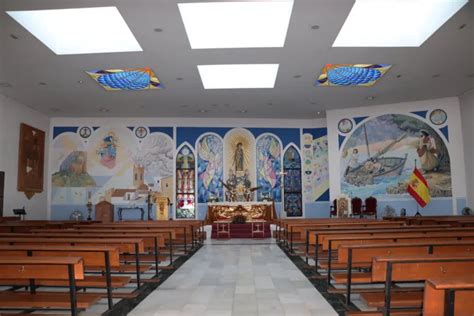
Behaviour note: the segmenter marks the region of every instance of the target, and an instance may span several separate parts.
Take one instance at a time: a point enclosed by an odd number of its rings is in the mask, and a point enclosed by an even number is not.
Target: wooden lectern
[[[168,197],[160,196],[156,197],[155,196],[156,212],[156,219],[159,220],[169,220],[169,209],[170,201]]]
[[[103,223],[110,223],[114,222],[114,205],[109,202],[105,201],[102,201],[95,205],[95,219],[102,222]]]

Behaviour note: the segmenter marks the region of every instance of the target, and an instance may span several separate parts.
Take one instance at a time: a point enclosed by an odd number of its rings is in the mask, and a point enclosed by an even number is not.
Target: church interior
[[[0,0],[0,315],[163,316],[337,315],[360,316],[474,316],[474,23],[474,2],[469,0],[79,0]]]

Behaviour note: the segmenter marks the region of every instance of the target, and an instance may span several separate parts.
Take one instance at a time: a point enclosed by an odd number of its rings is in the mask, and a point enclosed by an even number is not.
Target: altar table
[[[208,210],[206,218],[206,224],[211,224],[219,220],[231,220],[235,215],[240,214],[244,215],[248,221],[253,220],[263,220],[270,221],[276,218],[276,214],[275,209],[274,202],[219,202],[217,203],[208,203]]]

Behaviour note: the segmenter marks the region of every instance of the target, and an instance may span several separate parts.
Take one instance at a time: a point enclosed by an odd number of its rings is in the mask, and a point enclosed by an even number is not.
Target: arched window
[[[195,183],[195,157],[190,147],[185,144],[179,151],[176,157],[176,218],[179,219],[195,218],[196,214]]]
[[[302,216],[302,195],[301,172],[301,159],[300,155],[298,151],[294,146],[290,146],[286,151],[284,155],[283,161],[284,177],[284,208],[287,217],[298,217]]]

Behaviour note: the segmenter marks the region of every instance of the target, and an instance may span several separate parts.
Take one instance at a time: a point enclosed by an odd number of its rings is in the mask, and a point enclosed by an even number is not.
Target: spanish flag
[[[407,187],[407,191],[416,201],[419,205],[423,208],[429,203],[431,198],[428,184],[426,180],[421,173],[417,168],[415,168],[409,182]]]

